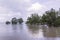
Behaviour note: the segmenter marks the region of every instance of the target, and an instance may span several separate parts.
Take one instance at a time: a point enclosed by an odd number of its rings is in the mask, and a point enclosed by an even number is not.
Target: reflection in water
[[[13,32],[20,32],[23,28],[23,24],[19,24],[15,25],[13,23],[12,28]]]
[[[29,32],[33,38],[42,38],[43,36],[43,34],[42,29],[40,25],[31,25],[29,24],[27,25],[28,29]]]
[[[40,28],[40,26],[38,25],[27,25],[29,30],[30,31],[34,34],[38,33]]]
[[[42,26],[43,32],[44,37],[56,37],[57,36],[56,33],[56,28],[54,27],[48,27],[48,28],[44,26]]]
[[[60,38],[60,27],[48,27],[41,25],[27,25],[27,26],[23,24],[11,25],[6,25],[2,24],[4,25],[0,24],[0,40],[60,40],[59,36]],[[31,36],[30,37],[30,35],[31,35]]]
[[[13,24],[12,27],[12,28],[14,31],[17,30],[17,25]]]
[[[58,28],[55,28],[57,37],[60,37],[60,27],[56,27]]]
[[[43,35],[45,37],[49,37],[47,38],[52,37],[60,37],[60,27],[49,27],[45,26],[41,25],[43,26],[39,25],[27,25],[28,27],[29,32],[35,35],[41,34],[40,35],[40,36]]]
[[[17,38],[18,33],[17,30],[17,25],[13,24],[12,27],[12,32],[13,30],[12,34],[14,38]]]
[[[18,25],[21,31],[23,28],[23,24],[20,24]]]

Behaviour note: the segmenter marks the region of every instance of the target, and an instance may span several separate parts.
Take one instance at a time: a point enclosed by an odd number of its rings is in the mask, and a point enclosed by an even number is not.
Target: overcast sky
[[[35,13],[39,13],[37,14],[42,15],[44,12],[45,11],[50,9],[53,8],[57,10],[60,8],[60,0],[0,0],[0,21],[3,22],[7,20],[11,20],[11,18],[15,17],[19,18],[21,17],[25,20],[27,19],[25,18],[31,15],[29,14]]]

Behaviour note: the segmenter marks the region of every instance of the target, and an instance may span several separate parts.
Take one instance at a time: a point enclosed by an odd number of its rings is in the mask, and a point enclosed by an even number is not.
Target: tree
[[[56,16],[57,12],[53,9],[49,10],[51,11],[46,11],[44,15],[42,17],[42,22],[43,24],[47,24],[47,25],[51,26],[55,24],[54,22],[56,21]]]
[[[21,18],[19,19],[18,20],[19,24],[22,24],[23,23],[23,19]]]
[[[55,26],[60,26],[60,16],[59,16],[55,19],[57,20],[53,23],[55,23],[54,26],[57,27]]]
[[[14,16],[14,19],[13,17],[11,21],[12,23],[13,24],[17,24],[17,20]]]
[[[49,26],[60,26],[60,16],[57,14],[60,12],[56,11],[54,11],[56,10],[52,8],[52,9],[45,12],[45,15],[44,13],[42,17],[41,17],[37,14],[32,14],[31,17],[28,17],[27,22],[27,23],[34,24],[39,23],[37,24],[41,23],[42,25],[46,25],[45,24]]]
[[[26,23],[33,24],[37,24],[38,23],[39,25],[40,21],[40,16],[37,14],[31,14],[31,17],[28,17],[28,18]]]
[[[10,24],[10,22],[8,21],[6,21],[6,24]]]

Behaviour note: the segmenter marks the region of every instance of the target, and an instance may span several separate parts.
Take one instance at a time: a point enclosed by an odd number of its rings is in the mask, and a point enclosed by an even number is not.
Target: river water
[[[0,23],[0,40],[60,40],[60,27],[49,27],[41,25],[32,25],[20,24],[14,25],[10,24],[8,25]]]

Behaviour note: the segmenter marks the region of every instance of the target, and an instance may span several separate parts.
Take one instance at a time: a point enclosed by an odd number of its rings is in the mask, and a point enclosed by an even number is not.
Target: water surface
[[[49,27],[41,25],[32,25],[20,24],[15,25],[9,24],[10,25],[2,24],[1,22],[0,27],[0,40],[60,40],[60,27]]]

